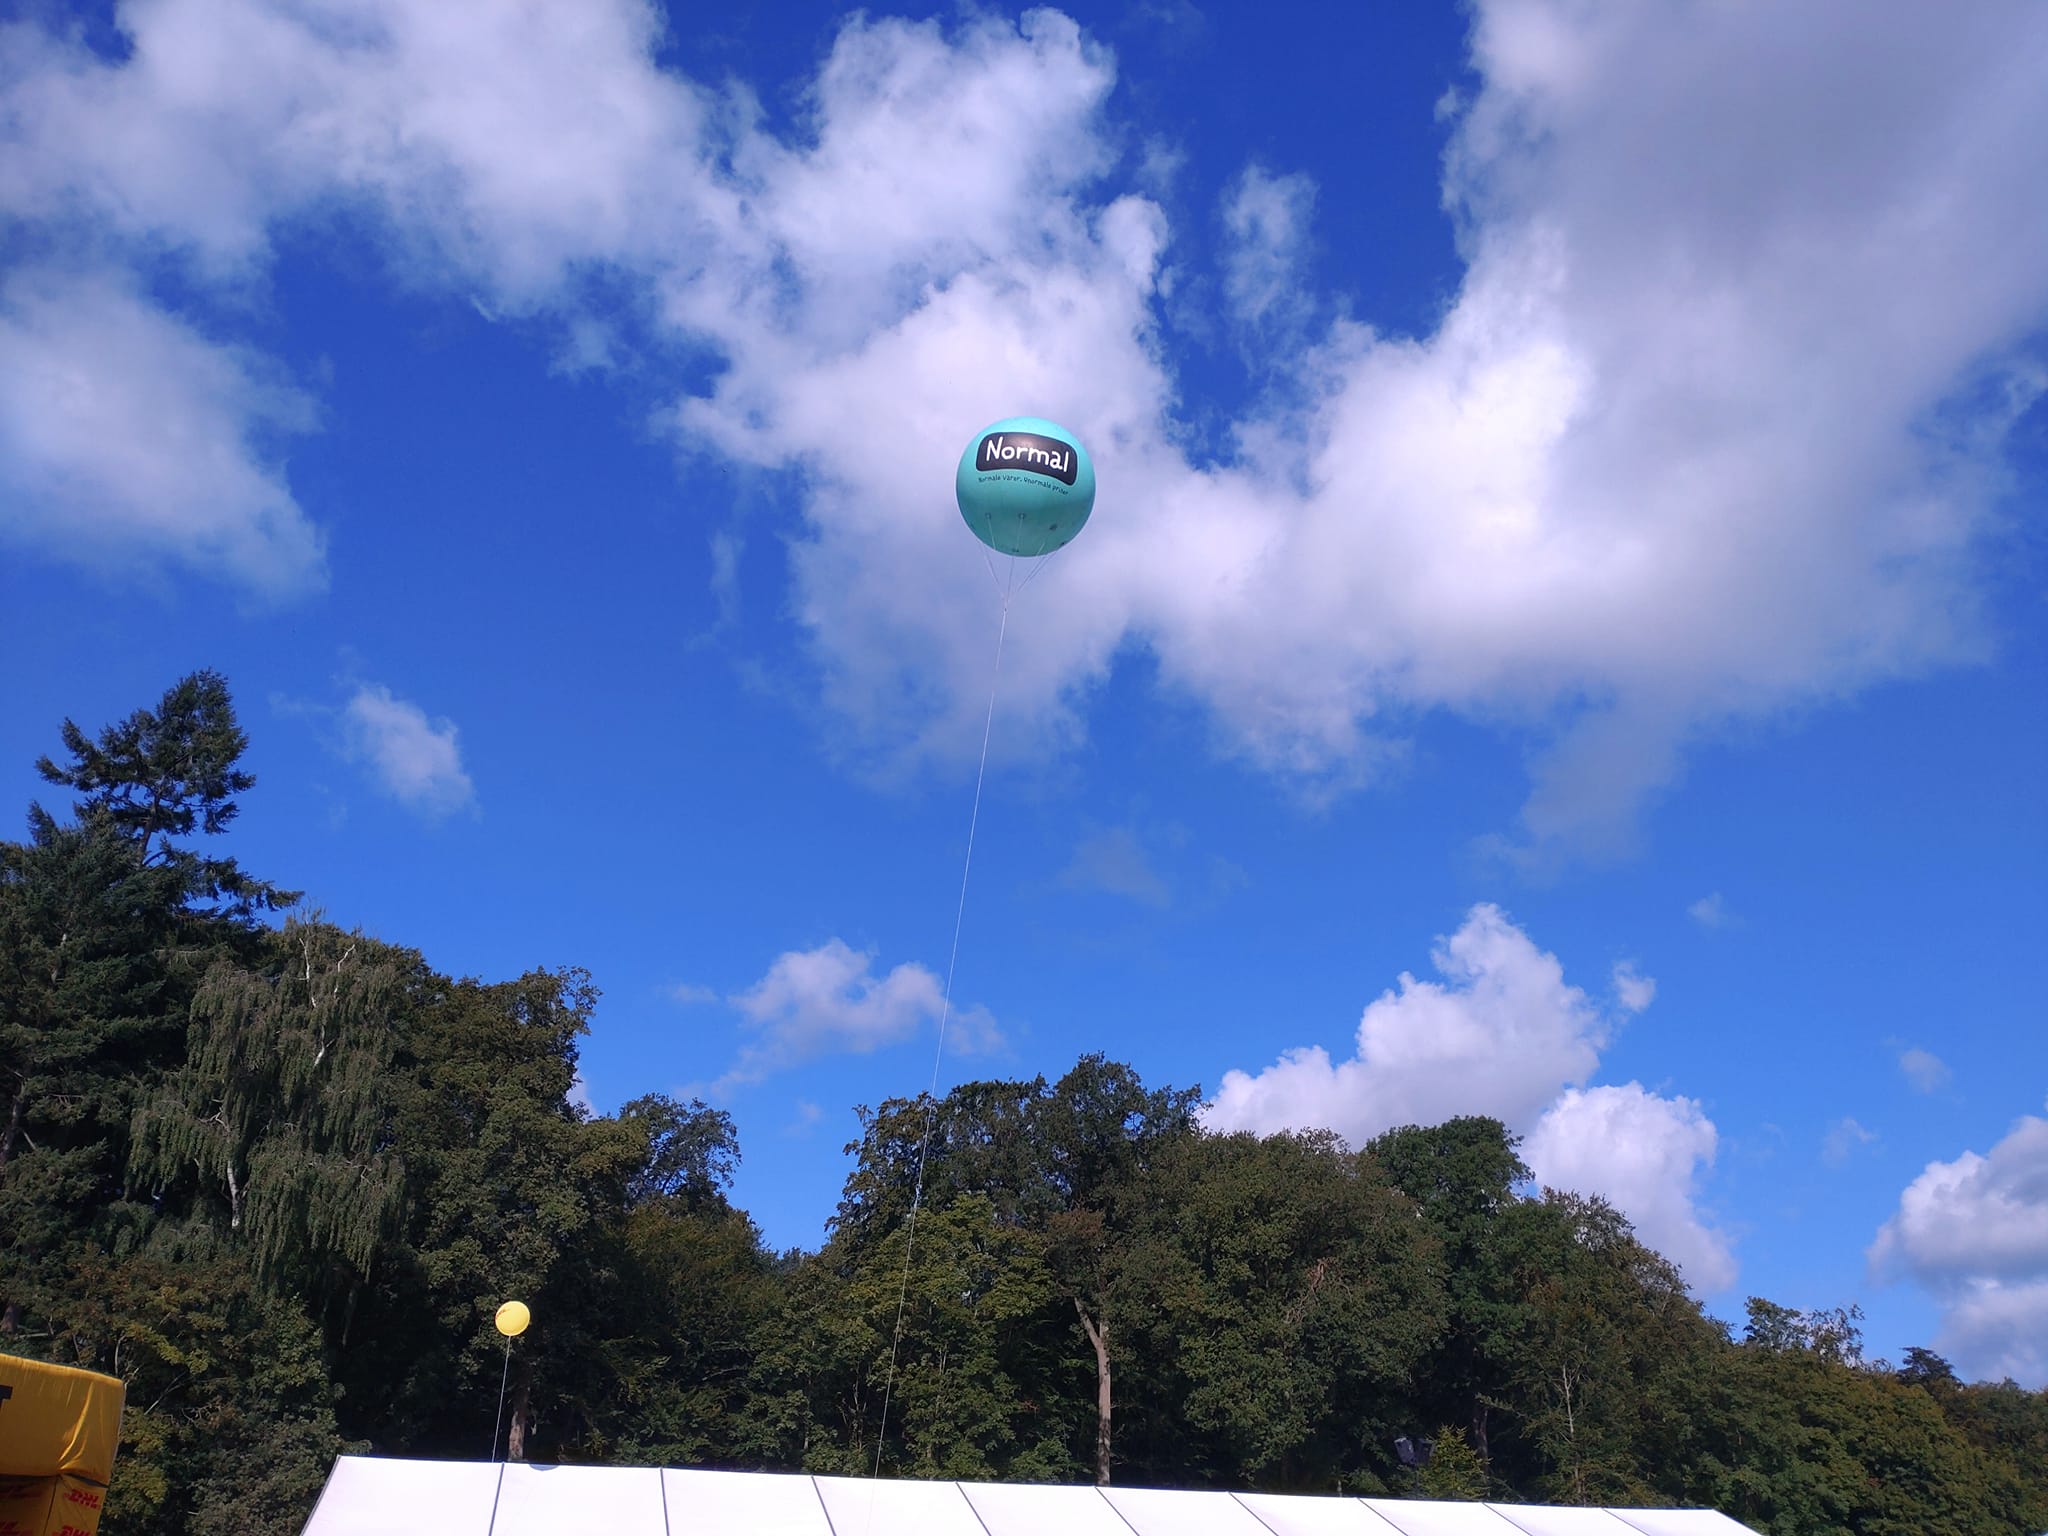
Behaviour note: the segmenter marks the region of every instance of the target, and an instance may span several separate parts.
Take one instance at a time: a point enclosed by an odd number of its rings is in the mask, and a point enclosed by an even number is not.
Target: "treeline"
[[[1147,1086],[1127,1065],[1088,1056],[1057,1081],[985,1082],[864,1112],[854,1165],[821,1249],[775,1255],[727,1194],[740,1149],[725,1113],[654,1094],[594,1117],[569,1098],[597,991],[580,970],[538,970],[498,984],[442,976],[416,952],[299,915],[298,899],[206,850],[253,782],[237,765],[246,744],[222,679],[202,672],[95,738],[67,722],[43,777],[75,798],[63,816],[32,806],[27,840],[0,845],[0,1348],[121,1375],[129,1404],[107,1530],[296,1532],[338,1452],[481,1458],[490,1446],[503,1354],[490,1315],[504,1297],[528,1299],[537,1321],[512,1354],[508,1416],[514,1457],[844,1472],[1717,1507],[1767,1533],[2034,1533],[2048,1527],[2048,1394],[1959,1379],[1924,1349],[1897,1365],[1862,1358],[1854,1311],[1802,1314],[1755,1299],[1741,1338],[1701,1312],[1674,1270],[1601,1201],[1557,1191],[1530,1198],[1513,1139],[1489,1119],[1396,1130],[1353,1152],[1331,1136],[1205,1135],[1193,1090]]]

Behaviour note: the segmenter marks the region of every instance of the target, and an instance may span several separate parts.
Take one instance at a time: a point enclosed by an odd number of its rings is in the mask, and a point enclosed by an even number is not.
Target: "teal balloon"
[[[974,437],[963,452],[956,475],[956,495],[963,518],[978,538],[1000,553],[1027,558],[1051,553],[1068,543],[1087,522],[1095,498],[1095,474],[1088,455],[1074,435],[1055,423],[1035,417],[1013,417],[995,423]]]

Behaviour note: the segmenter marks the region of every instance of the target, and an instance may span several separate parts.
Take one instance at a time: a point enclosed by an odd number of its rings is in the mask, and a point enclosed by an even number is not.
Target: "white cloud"
[[[851,344],[782,331],[756,354],[739,330],[724,333],[739,362],[684,421],[735,454],[817,466],[812,543],[799,552],[802,616],[819,637],[831,701],[882,739],[967,751],[973,739],[983,596],[945,515],[943,483],[908,499],[857,449],[886,425],[905,451],[940,464],[980,421],[1022,399],[1082,429],[1115,496],[1023,614],[1031,660],[1005,693],[1044,741],[1071,737],[1077,688],[1101,677],[1125,636],[1150,644],[1166,684],[1207,701],[1242,750],[1286,776],[1348,775],[1373,755],[1372,720],[1388,707],[1441,707],[1535,721],[1553,741],[1523,819],[1534,843],[1596,841],[1674,771],[1685,740],[1724,717],[1769,710],[1956,655],[1969,641],[1958,557],[1982,525],[1995,438],[1927,432],[1935,408],[2036,325],[2048,300],[2048,224],[2026,190],[2048,111],[2010,51],[2012,30],[2045,25],[2021,8],[1961,30],[1909,13],[1856,22],[1857,51],[1758,11],[1695,11],[1650,21],[1522,5],[1547,21],[1548,53],[1483,7],[1478,63],[1492,75],[1459,131],[1448,184],[1471,262],[1459,297],[1434,335],[1410,342],[1341,323],[1294,365],[1317,402],[1306,413],[1245,418],[1238,461],[1198,470],[1169,445],[1174,378],[1156,346],[1152,287],[1166,228],[1149,202],[1092,203],[1070,179],[1041,190],[1038,226],[966,260]],[[875,153],[912,154],[891,75],[830,101]],[[1029,122],[1021,149],[1090,141],[1094,102],[1077,93]],[[1064,29],[1041,23],[1030,50],[1071,81],[1093,63]],[[943,597],[906,614],[896,597],[910,581]],[[985,68],[991,44],[979,33],[958,64]],[[1987,287],[1945,281],[1983,260]],[[1821,100],[1833,115],[1822,135],[1806,119]],[[932,246],[902,248],[924,274]]]
[[[1621,1009],[1630,1014],[1639,1013],[1648,1007],[1655,998],[1657,985],[1655,979],[1640,974],[1632,962],[1624,961],[1616,963],[1612,972],[1612,981],[1616,998]]]
[[[783,952],[755,985],[729,998],[752,1035],[732,1067],[715,1086],[720,1092],[825,1054],[867,1054],[906,1040],[941,1020],[944,1002],[940,979],[922,965],[904,962],[880,977],[874,974],[874,954],[855,950],[836,937],[812,950]],[[991,1048],[1000,1041],[993,1019],[981,1008],[957,1011],[948,1022],[948,1047],[969,1052]]]
[[[1880,1232],[1872,1257],[1881,1265],[1896,1266],[1925,1281],[1981,1275],[2003,1280],[2048,1278],[2048,1118],[2023,1118],[1986,1156],[1967,1151],[1952,1162],[1931,1162],[1902,1194],[1899,1209]]]
[[[1541,950],[1495,906],[1481,904],[1431,956],[1441,982],[1421,981],[1407,974],[1366,1008],[1357,1031],[1355,1055],[1335,1065],[1319,1045],[1295,1049],[1256,1075],[1232,1068],[1201,1117],[1217,1130],[1333,1129],[1355,1145],[1399,1124],[1435,1124],[1458,1115],[1490,1115],[1527,1137],[1524,1154],[1540,1181],[1608,1198],[1700,1286],[1716,1290],[1734,1278],[1729,1246],[1694,1207],[1699,1171],[1713,1163],[1717,1133],[1694,1100],[1662,1098],[1635,1085],[1582,1089],[1608,1039],[1609,1022],[1581,989],[1568,984],[1557,957]]]
[[[1897,1211],[1881,1228],[1868,1254],[1877,1275],[1911,1278],[1929,1290],[1943,1304],[1943,1328],[1935,1343],[1972,1374],[2009,1375],[2033,1388],[2048,1383],[2048,1209],[2048,1119],[2025,1116],[1986,1156],[1968,1150],[1951,1162],[1931,1161],[1902,1193]]]
[[[557,303],[572,263],[652,257],[681,243],[689,220],[701,97],[689,84],[659,74],[646,59],[660,29],[654,11],[632,0],[597,0],[567,8],[374,0],[362,5],[282,7],[259,0],[157,0],[120,9],[130,57],[116,64],[28,24],[0,28],[0,215],[25,222],[74,266],[80,251],[122,253],[143,267],[171,255],[182,277],[243,309],[269,263],[274,229],[306,211],[382,224],[406,281],[486,288],[498,313]],[[111,550],[215,568],[263,597],[291,595],[323,582],[322,537],[299,509],[261,438],[311,425],[305,397],[273,383],[243,350],[204,338],[122,278],[59,280],[32,272],[11,279],[0,349],[0,476],[14,515],[58,551],[100,560]]]
[[[1898,1059],[1901,1070],[1915,1089],[1922,1093],[1934,1093],[1949,1082],[1951,1074],[1949,1067],[1936,1055],[1918,1047],[1903,1050]]]
[[[811,1101],[798,1099],[795,1116],[783,1129],[783,1134],[796,1137],[806,1136],[825,1119],[825,1113],[821,1106]]]
[[[744,539],[728,530],[712,534],[709,543],[711,562],[710,587],[717,614],[715,629],[731,629],[738,621],[740,609],[739,561],[744,550]]]
[[[376,0],[345,15],[238,0],[159,0],[122,11],[135,46],[117,65],[22,26],[6,33],[0,207],[47,230],[129,250],[184,252],[198,280],[260,271],[276,225],[309,209],[365,212],[387,230],[405,277],[559,319],[574,344],[592,269],[625,277],[663,337],[708,345],[725,363],[709,396],[679,400],[673,419],[692,444],[805,474],[807,531],[794,550],[797,616],[814,638],[826,700],[878,754],[971,753],[985,691],[986,578],[950,512],[945,470],[975,427],[1024,407],[1062,418],[1091,443],[1106,492],[1086,538],[1019,606],[1001,750],[1055,750],[1078,734],[1087,691],[1126,643],[1149,646],[1166,687],[1206,703],[1235,749],[1294,782],[1347,784],[1371,773],[1385,714],[1446,709],[1527,731],[1545,745],[1521,822],[1528,846],[1605,846],[1703,731],[1973,653],[1971,560],[1998,492],[2002,428],[2042,387],[2025,347],[2048,312],[2048,203],[2033,194],[2048,110],[2033,69],[2048,14],[2022,0],[1969,7],[1599,9],[1552,0],[1484,0],[1471,33],[1478,88],[1459,110],[1444,185],[1467,267],[1439,327],[1411,340],[1339,320],[1285,359],[1303,389],[1243,414],[1225,462],[1195,464],[1179,449],[1178,381],[1155,286],[1171,233],[1139,170],[1119,180],[1113,60],[1056,12],[940,25],[854,18],[830,49],[796,136],[777,137],[739,89],[714,92],[655,66],[656,13],[634,0],[546,8]],[[1303,227],[1304,183],[1258,171],[1234,189],[1243,238],[1218,263],[1248,312],[1271,316]],[[905,494],[898,465],[934,464],[927,491]]]
[[[2048,1279],[2012,1283],[1978,1278],[1963,1282],[1947,1293],[1937,1345],[1974,1377],[2011,1380],[2038,1390],[2048,1385]]]
[[[1164,909],[1172,903],[1172,890],[1158,870],[1136,830],[1126,825],[1094,832],[1082,838],[1061,877],[1062,884],[1123,896],[1147,906]]]
[[[1315,196],[1313,180],[1299,173],[1275,177],[1254,164],[1245,169],[1224,199],[1223,216],[1226,240],[1222,254],[1225,299],[1232,315],[1242,325],[1269,338],[1292,338],[1305,326],[1314,308],[1314,299],[1304,285],[1304,256]]]
[[[124,9],[118,21],[132,40],[129,60],[114,65],[31,28],[11,28],[3,46],[16,146],[0,176],[0,206],[58,226],[83,213],[110,234],[190,252],[202,271],[239,277],[266,262],[278,220],[314,204],[345,201],[389,221],[429,277],[454,266],[490,290],[477,301],[486,313],[548,297],[571,263],[653,252],[679,238],[688,213],[707,99],[686,81],[655,71],[649,57],[662,25],[654,8],[634,0],[595,0],[567,11],[464,0],[283,7],[257,0],[161,0]]]
[[[1823,1140],[1821,1156],[1824,1162],[1831,1167],[1843,1166],[1857,1149],[1874,1143],[1878,1139],[1875,1133],[1864,1127],[1852,1117],[1844,1117],[1831,1126]]]
[[[1205,1114],[1208,1124],[1225,1129],[1332,1128],[1356,1144],[1397,1124],[1432,1124],[1459,1114],[1489,1115],[1525,1131],[1565,1085],[1583,1083],[1596,1066],[1608,1032],[1607,1021],[1583,991],[1566,983],[1559,960],[1540,949],[1494,905],[1473,907],[1458,931],[1435,946],[1431,960],[1443,981],[1422,981],[1409,974],[1366,1007],[1357,1029],[1355,1056],[1334,1066],[1321,1046],[1293,1050],[1256,1076],[1230,1069]]]
[[[1716,891],[1690,904],[1687,910],[1690,917],[1703,928],[1715,930],[1734,926],[1740,921],[1727,906],[1722,893]]]
[[[219,345],[145,299],[123,275],[31,269],[10,274],[0,290],[0,534],[107,568],[131,569],[165,557],[232,580],[269,599],[325,584],[323,539],[294,500],[269,450],[280,435],[311,429],[310,402],[247,352]]]
[[[1542,1117],[1525,1142],[1524,1157],[1540,1185],[1600,1194],[1629,1217],[1642,1239],[1677,1264],[1690,1284],[1707,1293],[1731,1286],[1738,1272],[1728,1238],[1703,1217],[1696,1204],[1700,1174],[1714,1164],[1717,1146],[1717,1130],[1694,1099],[1661,1097],[1635,1084],[1566,1090]]]
[[[370,766],[384,790],[408,807],[433,817],[475,806],[474,785],[462,765],[457,728],[449,719],[431,720],[418,705],[396,697],[383,685],[361,684],[340,713],[347,755]]]
[[[670,999],[687,1007],[719,1001],[719,993],[713,988],[686,982],[670,984],[665,990]]]

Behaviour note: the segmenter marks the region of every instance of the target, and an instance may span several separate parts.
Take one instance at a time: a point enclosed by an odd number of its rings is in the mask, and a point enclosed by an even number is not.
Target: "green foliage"
[[[1663,1376],[1676,1363],[1715,1346],[1719,1336],[1691,1301],[1675,1268],[1636,1240],[1626,1220],[1603,1201],[1546,1190],[1540,1200],[1519,1205],[1511,1262],[1523,1300],[1502,1404],[1513,1411],[1516,1432],[1502,1443],[1503,1454],[1523,1458],[1519,1470],[1553,1501],[1572,1504],[1631,1504],[1652,1499],[1640,1469],[1659,1460],[1659,1438],[1684,1431],[1662,1408]]]
[[[37,761],[37,772],[48,782],[81,792],[73,807],[80,821],[105,823],[127,839],[138,864],[167,868],[177,876],[188,900],[212,902],[208,916],[246,922],[258,912],[291,906],[299,897],[246,875],[232,859],[204,857],[172,839],[224,833],[239,812],[235,797],[254,787],[255,777],[237,766],[246,745],[225,680],[218,673],[203,670],[183,678],[166,691],[155,710],[139,709],[101,732],[96,742],[68,718],[60,732],[71,761],[61,765],[46,755]],[[39,832],[55,824],[40,806],[31,806],[31,826]]]
[[[1393,1471],[1392,1448],[1419,1371],[1442,1327],[1444,1297],[1437,1244],[1377,1164],[1353,1159],[1329,1133],[1190,1137],[1167,1151],[1149,1184],[1131,1265],[1144,1320],[1136,1354],[1163,1363],[1146,1387],[1177,1407],[1171,1419],[1149,1414],[1129,1455],[1144,1460],[1148,1479],[1198,1484],[1215,1480],[1305,1491],[1380,1485]]]
[[[190,1004],[185,1063],[138,1112],[131,1169],[156,1195],[189,1178],[198,1203],[219,1209],[230,1230],[244,1233],[261,1272],[292,1266],[312,1285],[334,1264],[364,1275],[397,1214],[403,1191],[403,1166],[392,1137],[391,1068],[419,959],[323,924],[294,919],[265,941],[253,967],[222,958],[209,969]]]
[[[95,1251],[118,1242],[137,1213],[125,1197],[130,1121],[178,1057],[192,977],[174,942],[182,908],[180,888],[169,870],[139,866],[125,837],[101,818],[74,825],[38,824],[27,843],[0,843],[0,1233],[0,1337],[20,1327],[24,1316],[54,1302],[50,1279],[81,1249]]]
[[[1437,1429],[1429,1459],[1419,1470],[1415,1479],[1417,1496],[1425,1499],[1455,1501],[1478,1501],[1487,1498],[1491,1491],[1487,1463],[1469,1443],[1462,1428],[1445,1424]]]
[[[51,1288],[62,1309],[38,1316],[32,1342],[43,1357],[119,1375],[127,1382],[128,1404],[107,1514],[112,1529],[152,1534],[226,1528],[266,1536],[288,1536],[300,1529],[336,1455],[350,1448],[336,1432],[334,1389],[316,1327],[290,1299],[269,1293],[233,1251],[208,1236],[166,1228],[140,1251],[119,1259],[83,1253]]]
[[[1915,1348],[1900,1368],[1864,1360],[1855,1308],[1802,1312],[1756,1298],[1738,1344],[1610,1206],[1562,1191],[1530,1198],[1514,1138],[1490,1119],[1395,1129],[1354,1155],[1331,1135],[1219,1136],[1199,1130],[1196,1090],[1148,1087],[1129,1065],[1086,1055],[1057,1080],[988,1081],[866,1112],[837,1214],[819,1251],[772,1256],[730,1194],[740,1144],[724,1111],[651,1092],[602,1117],[570,1101],[597,988],[573,966],[495,982],[438,974],[421,955],[301,915],[267,918],[289,896],[192,843],[228,829],[251,780],[226,683],[202,671],[95,738],[65,722],[66,763],[38,767],[79,795],[70,821],[31,807],[28,839],[0,849],[0,1347],[115,1372],[130,1391],[107,1528],[145,1533],[297,1531],[338,1451],[479,1458],[487,1450],[505,1349],[490,1320],[501,1300],[527,1300],[535,1323],[510,1351],[509,1451],[528,1458],[731,1465],[865,1474],[1143,1483],[1719,1507],[1773,1536],[1988,1536],[2048,1529],[2048,1394],[1961,1380],[1941,1357]],[[1393,1454],[1434,1427],[1435,1455],[1411,1472]]]
[[[1427,1388],[1418,1394],[1416,1423],[1465,1423],[1481,1460],[1494,1459],[1497,1449],[1491,1444],[1493,1405],[1507,1398],[1516,1368],[1516,1342],[1527,1330],[1526,1275],[1517,1271],[1516,1253],[1527,1211],[1514,1190],[1530,1177],[1505,1126],[1487,1117],[1460,1117],[1436,1127],[1400,1127],[1370,1141],[1362,1154],[1382,1166],[1389,1181],[1419,1206],[1424,1220],[1441,1245],[1446,1297],[1445,1326],[1424,1373]]]
[[[775,1317],[781,1289],[751,1219],[729,1207],[656,1201],[639,1204],[580,1257],[588,1285],[578,1310],[590,1319],[587,1353],[560,1385],[563,1451],[581,1458],[687,1465],[730,1458],[757,1438],[748,1380],[757,1358],[759,1337]]]
[[[606,1321],[585,1311],[595,1280],[588,1268],[626,1208],[626,1187],[646,1153],[646,1139],[614,1120],[589,1121],[569,1101],[577,1050],[597,995],[584,972],[532,971],[515,981],[492,985],[425,976],[388,1073],[392,1136],[406,1164],[405,1201],[399,1228],[342,1319],[329,1321],[351,1345],[338,1366],[346,1395],[345,1423],[354,1434],[395,1437],[441,1454],[481,1454],[488,1446],[503,1344],[490,1322],[499,1302],[516,1296],[532,1305],[537,1322],[512,1352],[510,1445],[531,1454],[584,1433],[584,1421],[552,1386],[576,1380]]]
[[[700,1098],[685,1106],[664,1094],[649,1094],[626,1103],[617,1117],[646,1138],[647,1147],[641,1168],[628,1183],[627,1198],[636,1206],[658,1200],[679,1201],[694,1210],[723,1201],[740,1158],[737,1134],[730,1114],[707,1107]]]

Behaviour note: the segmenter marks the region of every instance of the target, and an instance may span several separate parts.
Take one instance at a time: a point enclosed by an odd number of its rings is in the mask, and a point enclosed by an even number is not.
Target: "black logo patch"
[[[1076,453],[1072,446],[1056,438],[1025,432],[994,432],[986,435],[978,446],[975,459],[976,470],[984,473],[1003,470],[1023,470],[1049,477],[1071,487],[1077,476]]]

